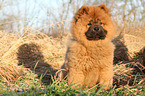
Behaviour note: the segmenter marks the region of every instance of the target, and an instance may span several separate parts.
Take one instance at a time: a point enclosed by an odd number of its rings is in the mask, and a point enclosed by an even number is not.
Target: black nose
[[[95,27],[94,29],[95,31],[99,31],[99,27]]]

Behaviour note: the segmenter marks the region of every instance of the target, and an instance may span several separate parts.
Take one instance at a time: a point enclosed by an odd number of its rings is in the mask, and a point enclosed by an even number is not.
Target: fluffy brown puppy
[[[114,46],[111,41],[112,38],[114,33],[114,25],[111,19],[110,14],[108,8],[104,5],[103,4],[99,6],[82,6],[77,12],[74,17],[74,19],[72,22],[71,30],[73,37],[70,41],[66,55],[66,59],[64,64],[61,68],[60,79],[62,79],[67,75],[68,80],[68,84],[74,84],[74,86],[79,83],[79,86],[89,87],[93,87],[94,86],[98,83],[101,85],[105,85],[105,89],[106,89],[112,86],[113,78],[113,60]],[[67,70],[68,71],[63,71],[63,69]]]

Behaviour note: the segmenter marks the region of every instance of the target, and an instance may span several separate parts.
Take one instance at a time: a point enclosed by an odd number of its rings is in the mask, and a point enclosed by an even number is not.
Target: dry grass
[[[114,69],[114,74],[115,72],[114,77],[114,84],[118,86],[119,87],[121,87],[127,84],[130,84],[128,85],[132,86],[136,84],[140,84],[145,81],[144,71],[143,73],[142,69],[143,71],[145,68],[142,64],[136,61],[137,62],[133,61],[129,61],[131,62],[128,62],[124,63],[126,62],[121,62],[117,64],[113,67]]]
[[[64,61],[64,58],[66,50],[66,41],[67,36],[63,37],[62,39],[49,37],[46,35],[42,33],[30,33],[24,36],[17,36],[18,32],[17,34],[13,34],[1,31],[0,34],[0,52],[1,50],[0,57],[1,57],[0,64],[0,80],[1,82],[5,82],[7,84],[13,83],[17,81],[17,79],[24,75],[25,71],[23,71],[27,68],[34,72],[34,68],[35,69],[35,73],[39,76],[47,71],[44,83],[49,82],[50,82],[50,76],[56,72],[56,70],[60,68]],[[23,70],[21,69],[22,65],[24,66]],[[37,65],[37,66],[34,65],[38,64]]]
[[[7,65],[3,63],[1,63],[0,66],[1,66],[0,69],[0,74],[1,72],[0,76],[0,78],[1,76],[0,81],[2,81],[8,84],[9,86],[9,84],[14,82],[22,75],[20,74],[24,74],[23,73],[20,67],[16,66],[12,64],[11,65]]]

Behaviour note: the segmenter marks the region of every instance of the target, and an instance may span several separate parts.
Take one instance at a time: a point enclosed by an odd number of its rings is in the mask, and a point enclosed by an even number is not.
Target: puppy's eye
[[[104,23],[100,22],[101,25]]]
[[[88,25],[93,25],[90,23],[88,23]]]

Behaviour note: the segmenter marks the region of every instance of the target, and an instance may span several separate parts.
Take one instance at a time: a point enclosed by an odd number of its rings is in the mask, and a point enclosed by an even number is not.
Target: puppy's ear
[[[111,15],[109,9],[103,4],[102,3],[99,7],[103,10],[108,14]]]
[[[74,15],[74,19],[77,20],[74,22],[78,22],[77,21],[80,17],[81,15],[88,14],[89,8],[86,6],[82,6],[77,12],[75,16]]]
[[[83,14],[88,14],[89,8],[87,6],[83,6],[79,9],[78,13]]]

